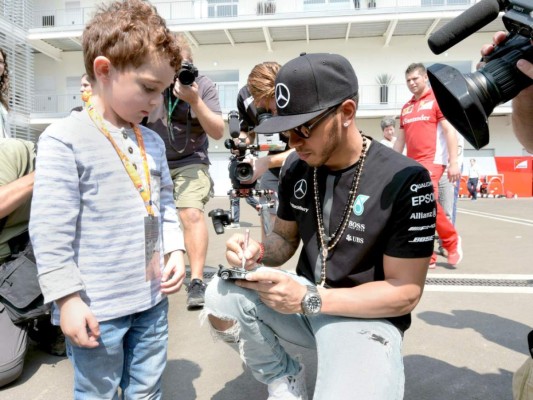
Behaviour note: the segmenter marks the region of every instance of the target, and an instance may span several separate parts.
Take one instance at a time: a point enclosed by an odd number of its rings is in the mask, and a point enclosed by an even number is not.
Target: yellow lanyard
[[[89,115],[97,127],[111,143],[121,160],[127,172],[135,187],[141,195],[148,213],[150,216],[154,216],[151,199],[150,182],[150,173],[143,138],[139,128],[137,125],[131,124],[134,131],[141,154],[143,161],[143,168],[145,172],[147,186],[144,185],[139,174],[124,152],[120,149],[106,127],[102,118],[97,112],[92,103],[90,96],[86,96],[86,105]]]

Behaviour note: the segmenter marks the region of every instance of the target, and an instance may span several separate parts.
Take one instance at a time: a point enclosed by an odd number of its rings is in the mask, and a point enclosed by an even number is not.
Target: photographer
[[[275,78],[281,66],[278,62],[265,62],[255,65],[248,76],[247,85],[241,88],[238,94],[237,105],[241,122],[241,132],[248,134],[250,144],[256,140],[254,129],[259,123],[259,116],[258,109],[263,109],[273,115],[277,114],[275,96]],[[269,190],[273,191],[274,208],[266,205],[264,199],[260,198],[260,202],[266,207],[271,218],[261,219],[263,240],[271,230],[275,219],[278,202],[277,196],[279,175],[281,167],[287,157],[292,151],[286,142],[284,150],[269,151],[267,156],[257,158],[253,160],[254,173],[253,180],[260,179],[259,190]],[[283,135],[279,134],[279,139],[287,141]]]
[[[524,147],[526,151],[533,154],[533,115],[531,111],[533,110],[533,85],[530,85],[521,91],[512,101],[512,118],[513,130],[518,140]],[[531,384],[533,375],[533,329],[528,335],[528,344],[530,353],[524,362],[513,375],[513,399],[518,400],[526,400],[532,398],[533,394],[533,385]],[[482,47],[481,52],[482,57],[490,54],[496,46],[505,40],[507,36],[506,32],[499,31],[493,37],[493,44],[487,44]],[[521,72],[533,80],[533,64],[525,59],[519,59],[516,65]],[[479,63],[478,68],[482,67],[484,63]]]
[[[28,226],[30,211],[31,198],[33,190],[34,176],[35,147],[32,142],[11,138],[0,138],[0,272],[4,271],[10,261],[14,260],[14,255],[23,251],[29,243]],[[14,324],[1,302],[0,305],[0,387],[14,381],[22,372],[28,341],[28,336],[37,341],[40,347],[52,354],[64,356],[65,350],[64,338],[59,328],[52,326],[49,317],[43,317],[34,327],[32,323]]]
[[[520,92],[512,101],[512,118],[513,130],[519,142],[523,145],[527,152],[533,154],[533,115],[531,111],[533,108],[533,84]],[[492,52],[495,46],[499,44],[507,38],[507,33],[499,31],[493,37],[493,44],[487,44],[482,47],[481,52],[482,56],[487,56]],[[533,80],[533,64],[525,59],[519,59],[516,65],[518,69]],[[478,67],[481,67],[481,63]]]
[[[194,66],[191,48],[183,35],[178,35],[178,41],[181,49],[182,65],[174,84],[163,92],[164,102],[149,116],[145,125],[159,134],[165,142],[168,162],[174,184],[174,199],[183,228],[185,244],[191,271],[191,280],[188,288],[187,305],[188,309],[203,307],[204,302],[205,284],[202,280],[208,245],[208,230],[204,215],[205,205],[213,195],[213,183],[209,173],[208,136],[216,140],[223,138],[224,126],[217,90],[214,84],[208,77],[199,74]]]

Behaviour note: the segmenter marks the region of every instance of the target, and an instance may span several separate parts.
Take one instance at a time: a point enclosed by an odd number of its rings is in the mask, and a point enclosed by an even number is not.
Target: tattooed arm
[[[297,225],[295,222],[283,220],[277,217],[275,221],[274,229],[267,237],[263,244],[264,252],[261,249],[261,244],[250,237],[247,247],[243,253],[244,234],[237,234],[231,237],[227,242],[226,258],[230,265],[237,266],[242,265],[242,259],[243,255],[247,259],[246,268],[249,269],[254,267],[259,258],[261,258],[260,262],[268,266],[280,266],[292,257],[297,249],[300,241]]]

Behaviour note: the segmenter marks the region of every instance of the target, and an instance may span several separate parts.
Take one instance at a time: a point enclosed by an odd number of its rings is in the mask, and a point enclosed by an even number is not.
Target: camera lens
[[[257,112],[258,125],[264,121],[272,117],[272,114],[269,112],[264,108],[259,108],[258,107]]]
[[[194,73],[189,70],[185,69],[181,69],[178,75],[178,78],[181,84],[188,85],[190,85],[195,81],[195,77]]]
[[[252,179],[253,175],[253,169],[252,165],[246,162],[241,162],[236,165],[235,172],[235,177],[240,181],[247,181]]]
[[[198,69],[191,63],[187,61],[183,61],[179,70],[177,74],[177,77],[181,84],[186,85],[190,85],[194,82],[196,77],[198,77]]]
[[[472,73],[462,74],[453,67],[441,64],[434,64],[427,68],[428,77],[439,105],[445,117],[464,137],[474,148],[479,149],[489,143],[488,117],[497,105],[512,99],[523,89],[532,84],[532,80],[516,69],[515,65],[519,58],[533,59],[533,48],[528,39],[516,36],[505,43],[480,70]]]

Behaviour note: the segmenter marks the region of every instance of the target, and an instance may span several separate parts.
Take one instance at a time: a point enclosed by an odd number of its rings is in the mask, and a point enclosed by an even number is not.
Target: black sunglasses
[[[339,106],[337,105],[332,107],[327,110],[314,122],[308,125],[309,122],[305,123],[290,130],[286,132],[287,136],[290,131],[294,131],[298,136],[304,139],[308,139],[310,137],[312,129],[314,128],[324,120],[330,115],[336,111]]]

